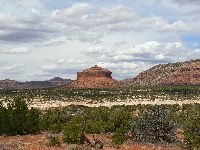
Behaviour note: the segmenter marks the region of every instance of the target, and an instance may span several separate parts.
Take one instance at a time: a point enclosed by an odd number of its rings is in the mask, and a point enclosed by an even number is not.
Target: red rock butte
[[[68,84],[68,87],[77,88],[112,88],[116,87],[120,85],[120,82],[112,78],[112,72],[108,70],[101,67],[99,67],[96,65],[92,67],[82,71],[83,72],[77,72],[77,79]]]

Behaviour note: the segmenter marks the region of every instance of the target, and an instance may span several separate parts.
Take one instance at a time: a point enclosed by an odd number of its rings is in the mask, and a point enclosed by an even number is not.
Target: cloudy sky
[[[32,80],[43,80],[52,78],[58,76],[65,78],[76,78],[76,72],[96,64],[111,70],[112,70],[114,78],[121,79],[133,77],[140,72],[157,64],[181,61],[200,58],[200,0],[86,0],[84,1],[78,0],[0,0],[0,79],[13,79],[21,81]]]

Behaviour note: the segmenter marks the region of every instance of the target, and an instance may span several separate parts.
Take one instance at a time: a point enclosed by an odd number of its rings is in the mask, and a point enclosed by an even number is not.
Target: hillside
[[[141,73],[131,80],[129,78],[129,81],[127,83],[134,85],[143,85],[141,86],[148,85],[150,86],[155,85],[200,85],[200,60],[191,60],[193,61],[180,62],[176,63],[162,64],[155,66]]]

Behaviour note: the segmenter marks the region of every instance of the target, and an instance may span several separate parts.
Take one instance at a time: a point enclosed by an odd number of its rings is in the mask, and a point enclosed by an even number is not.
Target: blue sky
[[[160,63],[164,63],[182,61],[200,58],[200,22],[199,18],[200,12],[200,0],[136,0],[132,1],[128,0],[59,0],[55,1],[49,0],[0,0],[0,80],[8,78],[21,81],[32,80],[46,80],[57,76],[74,79],[76,78],[76,72],[96,64],[106,68],[112,70],[114,78],[119,80],[136,76],[140,72]]]

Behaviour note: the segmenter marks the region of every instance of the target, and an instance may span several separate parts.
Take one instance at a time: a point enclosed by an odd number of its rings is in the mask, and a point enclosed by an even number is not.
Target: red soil
[[[14,142],[16,143],[20,143],[21,147],[21,149],[26,150],[67,150],[69,146],[69,145],[64,144],[60,147],[53,147],[45,146],[43,142],[47,135],[47,133],[41,133],[43,134],[34,135],[16,136],[0,136],[0,147],[1,149],[1,145],[9,145]],[[106,143],[111,141],[110,137],[109,137],[106,135],[100,135],[96,136],[104,143],[105,143],[105,147],[104,150],[177,150],[181,149],[177,146],[173,146],[153,145],[145,145],[133,143],[126,143],[122,145],[118,148],[111,147],[107,147],[107,145]],[[17,149],[17,147],[15,148],[7,146],[8,149],[15,150]],[[93,136],[91,135],[87,135],[87,137],[91,138]]]

